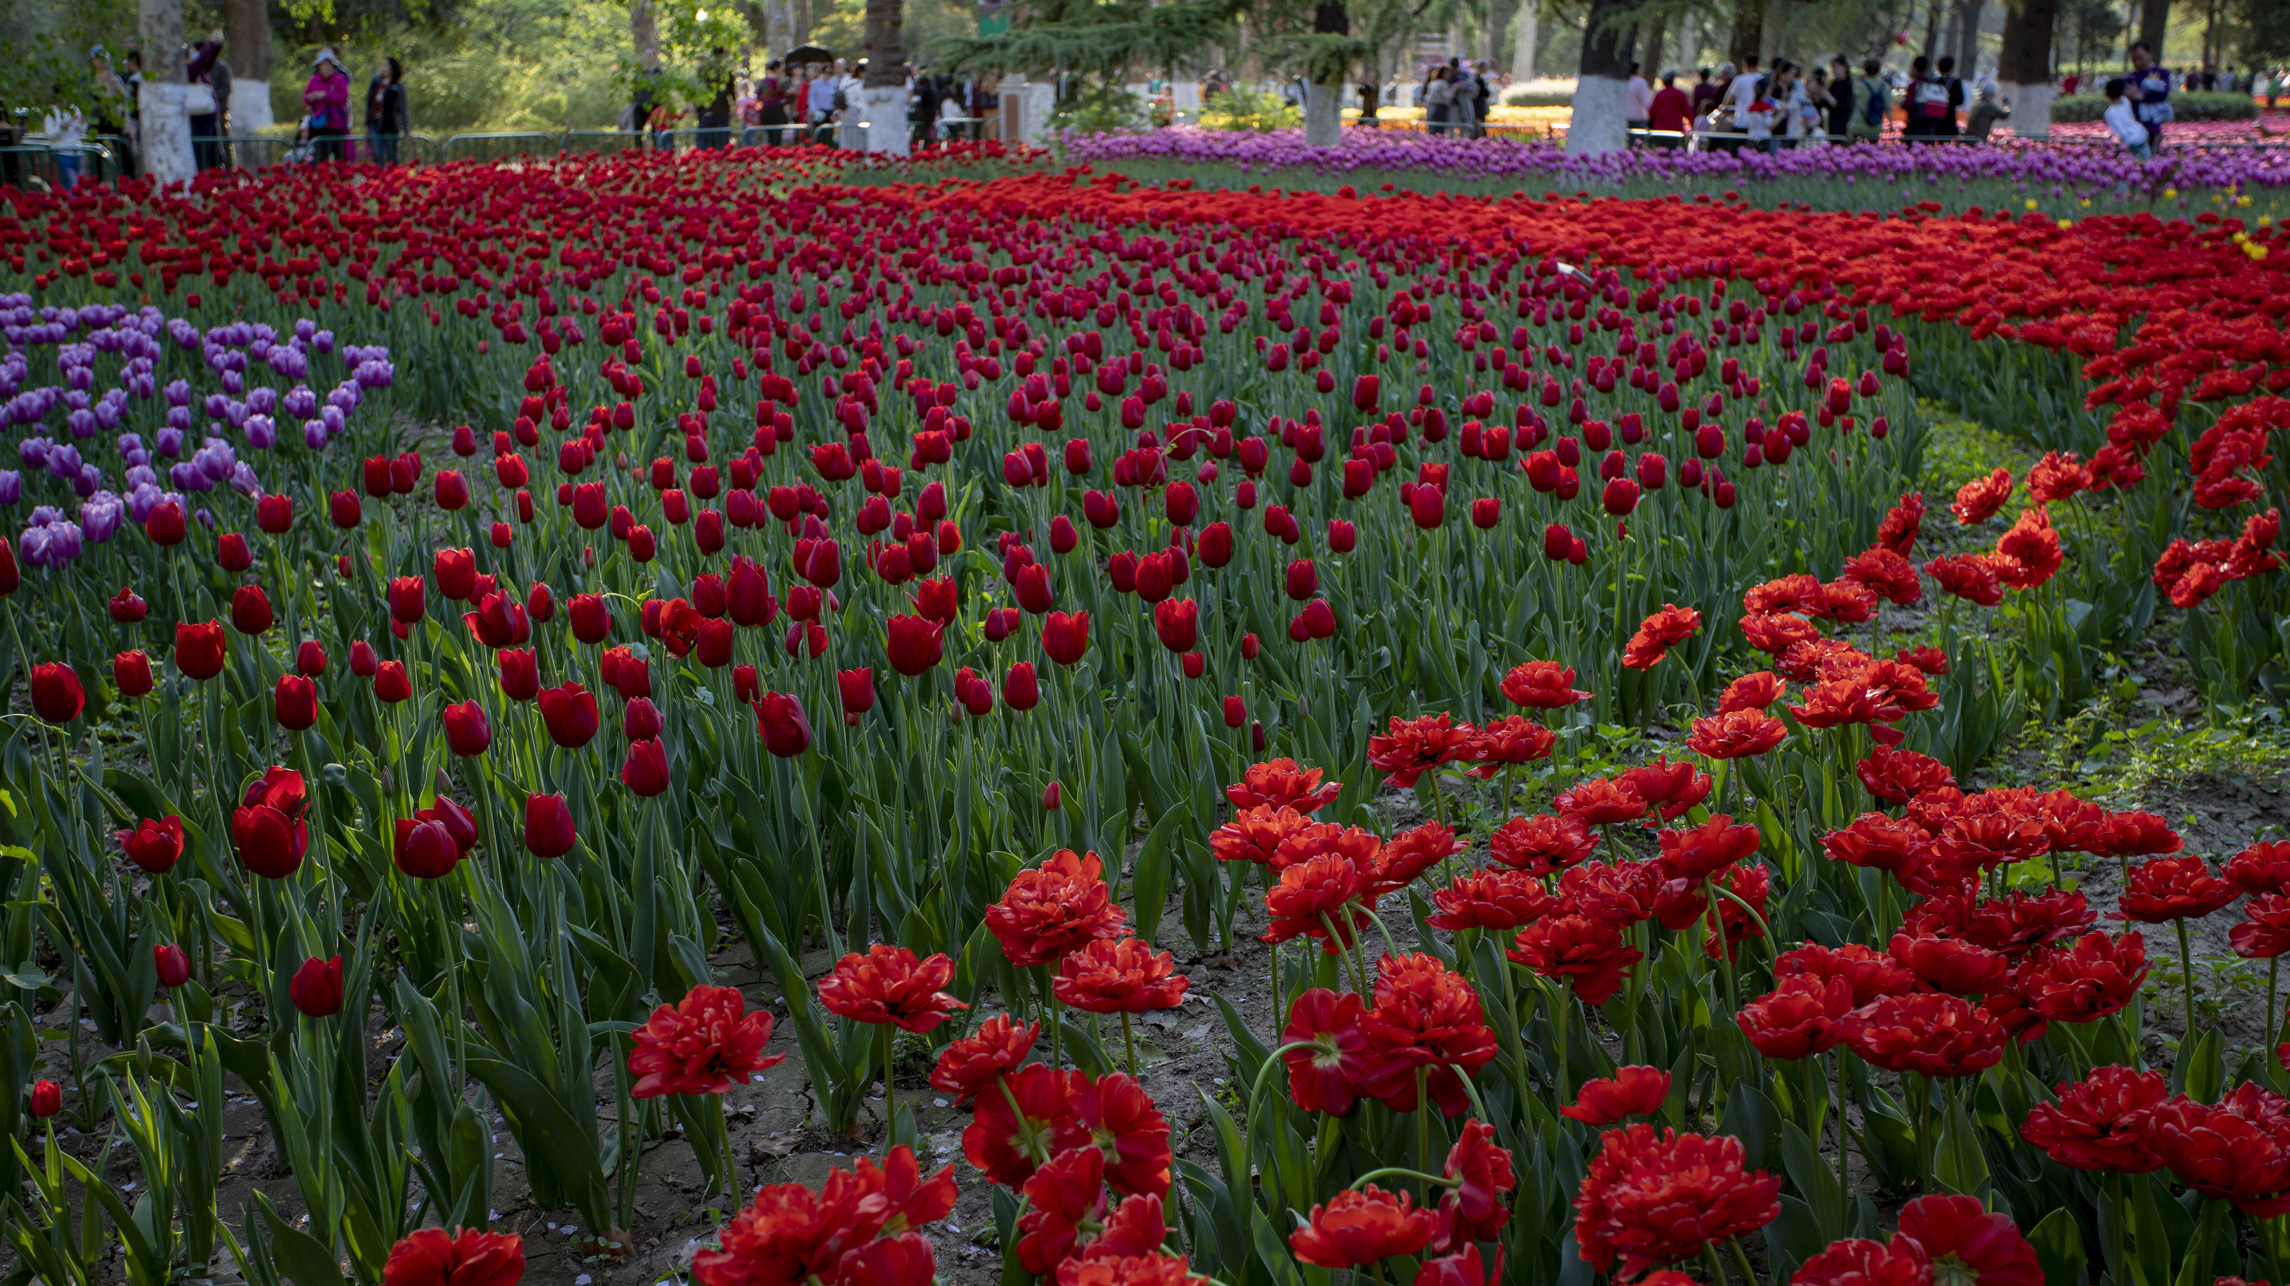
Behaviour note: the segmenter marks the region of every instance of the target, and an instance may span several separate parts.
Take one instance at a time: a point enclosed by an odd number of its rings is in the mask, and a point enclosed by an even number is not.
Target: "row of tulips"
[[[1952,516],[1987,551],[1926,556],[1908,339],[1829,286],[1498,240],[1475,252],[1357,229],[1285,227],[1084,184],[1108,227],[989,214],[990,187],[909,193],[871,214],[849,190],[792,190],[771,227],[715,204],[744,171],[643,162],[541,233],[518,187],[559,177],[455,169],[373,182],[341,243],[137,255],[175,291],[195,266],[218,291],[188,308],[293,306],[388,349],[345,348],[330,418],[306,384],[333,357],[316,322],[193,324],[61,296],[119,286],[69,272],[8,303],[10,414],[51,532],[0,579],[32,713],[9,751],[9,954],[54,950],[102,1050],[68,1049],[70,1091],[23,1100],[132,1139],[143,1199],[58,1148],[21,1156],[18,1252],[52,1282],[96,1272],[84,1210],[110,1210],[130,1277],[158,1283],[228,1252],[250,1280],[296,1280],[318,1263],[373,1281],[402,1253],[507,1264],[506,1242],[407,1240],[416,1224],[478,1228],[492,1208],[494,1104],[519,1144],[540,1206],[577,1208],[603,1254],[625,1241],[646,1141],[679,1129],[720,1191],[737,1185],[719,1094],[766,1065],[770,1023],[715,983],[725,917],[777,979],[825,1123],[854,1129],[899,1027],[940,1046],[939,1086],[976,1101],[966,1152],[991,1181],[1010,1271],[1091,1281],[1185,1275],[1164,1245],[1227,1281],[1290,1280],[1284,1209],[1319,1209],[1293,1255],[1336,1268],[1436,1253],[1433,1274],[1590,1268],[1632,1276],[1764,1227],[1771,1273],[1874,1221],[1850,1179],[1979,1194],[2014,1212],[2108,1210],[2112,1226],[2051,1223],[2036,1248],[2066,1258],[2170,1196],[2160,1181],[2095,1202],[1994,1125],[2095,1068],[2142,1058],[2137,934],[2094,941],[2061,859],[2176,852],[2161,823],[2022,794],[1955,791],[2028,692],[2074,688],[2083,646],[2063,581],[2107,574],[2090,512],[2171,501],[2145,443],[1967,487]],[[1243,1086],[1288,1066],[1291,1092],[1217,1106],[1220,1172],[1173,1159],[1166,1122],[1137,1083],[1131,1016],[1182,997],[1162,918],[1201,951],[1230,947],[1255,885],[1273,938],[1279,1032],[1228,1019]],[[883,1158],[813,1191],[768,1188],[694,1271],[708,1280],[926,1278],[952,1181],[919,1178],[894,1083]],[[263,1193],[242,1213],[214,1209],[223,1076],[260,1099],[310,1232]],[[1550,1113],[1613,1070],[1604,1031],[1633,1066],[1667,1069],[1666,1135],[1595,1141]],[[2180,582],[2271,594],[2277,531],[2262,514],[2187,551]],[[1589,776],[1601,723],[1662,720],[1723,690],[1678,761]],[[1747,1194],[1726,1231],[1648,1239],[1670,1173],[1713,1174]],[[422,408],[442,377],[480,380],[479,425],[415,442],[359,401]],[[162,478],[141,446],[59,470],[63,438],[190,431],[204,412],[213,442]],[[2228,1053],[2188,1003],[2174,1089],[2216,1100]],[[2159,1213],[2130,1240],[2168,1270],[2237,1253],[2210,1212],[2198,1256]],[[1866,994],[1794,983],[1807,941],[1876,961]],[[64,993],[11,975],[11,1068],[32,1082],[29,1011]],[[471,184],[409,235],[391,185]],[[311,178],[173,197],[262,211]],[[2185,924],[2183,857],[2134,871]],[[2213,442],[2198,473],[2230,485],[2271,467]],[[96,192],[48,245],[130,216]],[[795,960],[807,940],[844,960],[814,995]],[[386,1077],[369,1085],[364,1053],[384,1029],[403,1041]],[[2017,628],[2004,648],[1976,628],[2009,591]],[[1963,1235],[1988,1227],[1975,1205],[1922,1207]],[[372,303],[353,304],[317,260],[344,257]],[[1721,1176],[1777,1164],[1787,1196]],[[823,234],[860,218],[896,253]],[[1903,1265],[1956,1253],[1903,1232]],[[1075,1013],[1123,1018],[1120,1054]],[[657,210],[710,210],[664,240]]]

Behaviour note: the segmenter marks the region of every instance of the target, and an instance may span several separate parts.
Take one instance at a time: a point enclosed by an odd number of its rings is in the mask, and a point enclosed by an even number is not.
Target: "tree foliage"
[[[1156,71],[1196,66],[1211,48],[1230,37],[1233,20],[1245,6],[1238,0],[1186,0],[1156,5],[1143,0],[1048,0],[1026,6],[1007,31],[996,35],[945,41],[929,52],[934,61],[963,68],[995,67],[1032,73],[1069,72],[1087,76],[1103,84],[1122,81],[1134,67]]]

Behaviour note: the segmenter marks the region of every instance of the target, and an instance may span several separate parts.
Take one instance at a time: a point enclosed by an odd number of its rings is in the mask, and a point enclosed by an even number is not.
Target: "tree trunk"
[[[761,8],[763,17],[767,59],[783,56],[799,44],[795,8],[791,0],[762,0]]]
[[[1314,147],[1335,147],[1341,144],[1341,100],[1350,59],[1338,57],[1317,57],[1308,69],[1308,93],[1305,105],[1305,144]],[[1340,0],[1321,0],[1314,9],[1314,34],[1321,36],[1348,37],[1350,33],[1348,7]]]
[[[1961,42],[1961,33],[1965,7],[1962,0],[1955,0],[1949,5],[1945,26],[1942,32],[1937,50],[1933,54],[1935,61],[1943,54],[1955,56]],[[1960,74],[1970,75],[1970,69],[1960,67]]]
[[[2169,14],[2169,0],[2145,0],[2141,12],[2139,40],[2147,45],[2154,60],[2159,66],[2165,58],[2164,46]]]
[[[1959,6],[1961,23],[1958,46],[1956,52],[1959,75],[1970,80],[1978,71],[1979,29],[1984,14],[1985,0],[1964,0]]]
[[[262,0],[225,0],[226,55],[232,72],[228,117],[232,132],[242,134],[269,128],[274,123],[270,99],[271,39],[266,3]]]
[[[1496,62],[1503,29],[1512,21],[1521,7],[1520,0],[1491,0],[1488,11],[1487,22],[1483,24],[1481,46],[1481,59],[1492,65]]]
[[[2007,10],[1997,77],[2002,95],[2009,98],[2013,131],[2022,138],[2046,138],[2049,134],[2051,99],[2055,96],[2050,74],[2054,28],[2060,0],[2020,0],[2019,6]]]
[[[1662,60],[1667,14],[1658,12],[1644,25],[1644,50],[1641,56],[1642,69],[1645,79],[1651,84],[1658,84],[1658,78],[1662,70]]]
[[[859,120],[869,127],[863,132],[866,151],[904,156],[909,152],[910,134],[904,48],[902,36],[903,10],[901,0],[866,0],[865,23],[867,67],[859,107]]]
[[[1534,78],[1538,36],[1540,0],[1522,0],[1517,17],[1511,64],[1511,75],[1514,81],[1523,83]]]
[[[1930,58],[1937,58],[1938,54],[1939,25],[1941,8],[1947,0],[1931,0],[1928,10],[1922,44],[1918,51]]]
[[[1631,0],[1592,0],[1586,23],[1566,147],[1570,155],[1602,154],[1623,150],[1627,145],[1627,77],[1634,32],[1632,25],[1617,18],[1630,7]]]
[[[143,173],[159,184],[191,180],[196,171],[185,104],[187,90],[185,61],[174,52],[183,48],[182,0],[139,0],[141,46],[146,50],[167,51],[147,60],[138,100],[141,160]]]
[[[1765,11],[1764,0],[1736,0],[1734,10],[1734,27],[1730,43],[1729,56],[1738,69],[1746,67],[1749,60],[1759,55],[1762,46]]]
[[[657,16],[650,0],[630,0],[629,15],[631,36],[637,52],[638,60],[644,71],[655,71],[661,67],[661,52]]]

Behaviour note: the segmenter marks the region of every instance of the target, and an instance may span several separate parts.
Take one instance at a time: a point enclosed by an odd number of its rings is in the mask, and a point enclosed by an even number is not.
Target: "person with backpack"
[[[1960,132],[1957,111],[1966,104],[1967,98],[1963,81],[1954,74],[1956,65],[1954,56],[1942,55],[1935,65],[1936,78],[1946,86],[1948,107],[1936,133],[1941,137],[1958,137]]]
[[[1947,83],[1931,73],[1931,61],[1924,55],[1917,55],[1912,62],[1910,82],[1905,97],[1907,118],[1904,132],[1911,141],[1924,141],[1940,136],[1942,120],[1953,118]]]
[[[1852,141],[1874,143],[1881,139],[1890,108],[1888,91],[1880,62],[1875,57],[1863,60],[1861,78],[1853,84],[1850,115],[1843,135]]]

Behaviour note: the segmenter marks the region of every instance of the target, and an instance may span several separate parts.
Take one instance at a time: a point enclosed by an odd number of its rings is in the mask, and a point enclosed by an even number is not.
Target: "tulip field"
[[[380,169],[340,164],[204,174],[193,188],[0,193],[0,659],[0,1281],[501,1286],[517,1283],[1595,1286],[2177,1286],[2290,1281],[2290,1050],[2276,960],[2290,949],[2290,815],[2275,792],[2212,819],[2047,778],[2018,747],[2142,683],[2177,686],[2202,719],[2280,728],[2290,668],[2280,509],[2290,492],[2290,240],[2233,185],[2191,185],[2187,209],[1955,208],[1872,183],[1864,205],[1818,210],[1775,187],[1627,198],[1572,189],[1443,195],[1356,171],[1293,191],[1229,173],[1164,177],[984,144],[893,167],[764,149]],[[1934,486],[1966,420],[2014,453]]]

